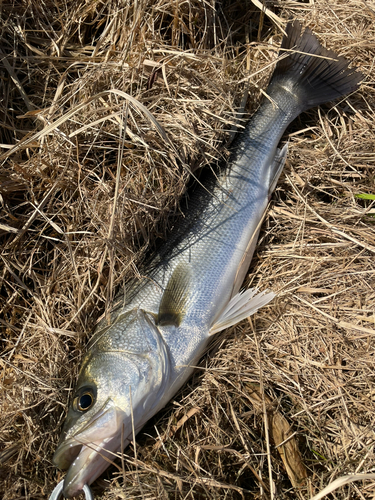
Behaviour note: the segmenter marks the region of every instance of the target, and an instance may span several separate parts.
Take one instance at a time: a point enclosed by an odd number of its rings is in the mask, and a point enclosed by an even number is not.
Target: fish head
[[[64,481],[63,494],[67,499],[79,494],[85,484],[90,484],[110,465],[116,454],[123,449],[151,416],[159,409],[161,397],[167,385],[169,374],[169,360],[168,351],[152,315],[138,308],[123,315],[110,326],[104,329],[104,333],[98,332],[94,335],[95,342],[91,345],[84,359],[72,401],[64,424],[61,438],[53,459],[54,464],[62,469],[68,469]]]

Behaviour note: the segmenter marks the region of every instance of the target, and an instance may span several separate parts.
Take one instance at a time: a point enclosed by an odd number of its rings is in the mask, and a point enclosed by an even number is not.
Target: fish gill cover
[[[288,132],[289,158],[266,219],[247,282],[279,293],[273,305],[219,338],[194,378],[145,428],[123,458],[95,488],[96,497],[121,498],[123,489],[129,498],[239,498],[243,495],[272,496],[272,483],[281,497],[306,499],[340,475],[374,469],[374,303],[374,207],[371,200],[357,199],[356,194],[374,194],[374,101],[373,78],[374,11],[369,2],[287,2],[260,10],[257,2],[85,2],[27,2],[2,3],[0,103],[1,133],[0,204],[0,322],[1,334],[0,493],[4,499],[46,498],[60,477],[51,460],[87,338],[101,315],[108,313],[116,291],[141,271],[144,257],[170,229],[191,172],[225,158],[233,126],[237,123],[244,93],[249,92],[244,118],[255,110],[272,69],[287,20],[293,17],[312,29],[326,46],[347,58],[367,76],[359,92],[339,102],[305,113]],[[375,485],[364,482],[337,490],[336,498],[372,498]],[[295,432],[292,451],[287,450],[277,445]]]

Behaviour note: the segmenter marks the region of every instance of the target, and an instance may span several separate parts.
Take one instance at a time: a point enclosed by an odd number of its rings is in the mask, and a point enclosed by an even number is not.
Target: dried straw
[[[375,379],[375,258],[374,201],[356,198],[356,194],[375,194],[374,78],[375,8],[369,1],[356,0],[260,2],[238,2],[141,0],[134,2],[77,0],[64,2],[26,0],[1,5],[0,198],[0,318],[1,332],[0,495],[4,500],[46,498],[62,476],[51,462],[86,340],[100,316],[109,311],[115,292],[141,271],[143,258],[170,230],[188,179],[208,164],[226,158],[232,130],[256,108],[272,68],[287,18],[296,18],[313,29],[325,45],[348,58],[367,76],[359,92],[302,115],[288,131],[289,155],[285,171],[276,190],[246,283],[278,292],[277,298],[250,320],[218,337],[193,379],[138,435],[136,451],[133,445],[93,488],[98,499],[143,498],[208,499],[261,498],[309,499],[342,475],[371,473],[375,466]],[[371,499],[375,493],[374,480],[342,481],[331,498]],[[241,106],[245,92],[250,93],[245,110]]]

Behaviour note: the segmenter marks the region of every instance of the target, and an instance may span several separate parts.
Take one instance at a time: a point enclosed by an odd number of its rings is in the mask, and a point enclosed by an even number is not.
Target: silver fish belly
[[[303,32],[298,22],[288,24],[281,48],[283,57],[277,64],[267,92],[271,99],[264,102],[234,144],[232,158],[226,167],[210,177],[204,187],[199,186],[187,201],[186,216],[181,220],[169,239],[146,267],[143,279],[127,284],[126,299],[121,299],[112,313],[110,326],[104,322],[98,326],[88,346],[60,442],[54,457],[54,463],[64,469],[69,467],[64,484],[64,495],[69,498],[79,493],[85,484],[91,484],[107,467],[115,454],[123,449],[151,416],[164,406],[187,379],[206,347],[211,335],[245,318],[272,299],[273,294],[257,294],[253,291],[239,292],[253,253],[259,230],[270,196],[284,164],[287,148],[278,149],[278,144],[288,124],[304,110],[349,93],[357,88],[362,75],[348,68],[348,62],[322,47],[309,29]],[[293,48],[298,52],[283,52]]]

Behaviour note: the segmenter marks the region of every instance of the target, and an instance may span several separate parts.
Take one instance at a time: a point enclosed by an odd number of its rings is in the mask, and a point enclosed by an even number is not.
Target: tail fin
[[[281,84],[298,97],[303,110],[316,106],[352,92],[357,89],[360,82],[363,78],[362,74],[348,67],[349,63],[343,56],[338,57],[334,52],[323,47],[308,27],[302,34],[302,26],[297,20],[292,23],[288,23],[279,53],[282,57],[275,68],[269,88],[277,86]]]

